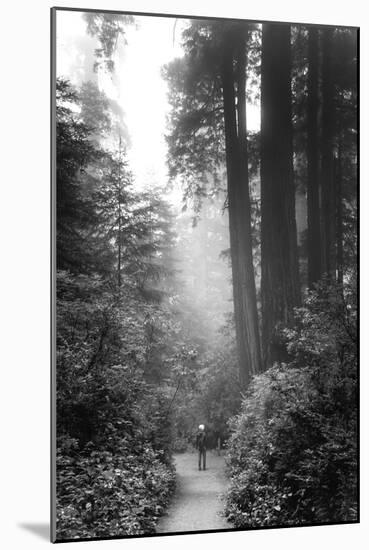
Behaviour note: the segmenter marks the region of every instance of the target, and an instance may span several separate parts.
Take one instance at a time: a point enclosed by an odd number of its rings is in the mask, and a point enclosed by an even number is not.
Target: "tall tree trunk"
[[[343,234],[342,191],[342,145],[341,140],[338,147],[338,155],[336,161],[335,177],[336,185],[336,194],[335,192],[336,200],[336,231],[337,253],[337,282],[343,285]]]
[[[119,136],[119,144],[118,167],[118,268],[117,266],[118,274],[117,272],[118,278],[118,288],[122,287],[121,286],[121,274],[122,252],[122,208],[121,177],[121,171],[122,155],[121,136]]]
[[[247,42],[247,32],[241,31],[238,50],[236,55],[237,67],[237,119],[241,177],[237,182],[237,199],[236,203],[240,237],[239,242],[241,263],[240,267],[242,284],[245,289],[242,294],[244,315],[248,318],[245,325],[246,337],[249,342],[251,358],[250,367],[250,373],[255,374],[261,370],[261,357],[259,327],[256,299],[256,291],[252,247],[251,209],[249,185],[248,164],[247,129],[246,106]]]
[[[336,206],[334,172],[334,126],[335,118],[334,95],[334,86],[332,60],[333,48],[332,49],[333,33],[333,29],[326,29],[323,31],[322,46],[323,57],[322,70],[322,143],[321,148],[322,152],[321,171],[322,209],[322,271],[331,279],[335,280],[336,268]]]
[[[284,353],[275,337],[275,331],[280,323],[287,324],[291,322],[293,317],[293,307],[300,303],[299,271],[297,249],[297,238],[295,208],[295,193],[293,173],[293,162],[291,96],[291,59],[290,26],[283,24],[263,24],[262,46],[261,93],[261,282],[262,304],[262,338],[264,367],[268,367],[276,360],[283,359]]]
[[[321,277],[321,250],[320,217],[319,182],[318,116],[319,101],[318,92],[318,29],[313,27],[309,29],[308,50],[308,95],[307,118],[307,170],[308,174],[307,189],[307,212],[308,234],[308,282],[310,289]]]
[[[227,176],[229,211],[229,219],[235,322],[241,387],[246,387],[252,375],[261,371],[259,331],[257,316],[254,270],[252,258],[251,217],[248,177],[246,130],[246,107],[245,98],[241,89],[245,84],[245,80],[239,80],[238,125],[236,113],[235,78],[233,67],[234,51],[231,40],[227,40],[225,44],[222,75]],[[244,71],[246,61],[244,59]]]

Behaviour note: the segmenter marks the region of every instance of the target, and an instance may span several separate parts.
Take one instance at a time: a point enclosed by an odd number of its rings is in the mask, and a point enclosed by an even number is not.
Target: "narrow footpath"
[[[223,504],[220,497],[226,491],[227,481],[224,472],[224,458],[208,450],[207,457],[207,470],[198,471],[197,453],[186,453],[174,455],[177,474],[177,488],[172,503],[169,508],[166,515],[162,517],[157,526],[157,533],[163,533],[193,531],[225,529],[231,529],[232,525],[222,516]]]

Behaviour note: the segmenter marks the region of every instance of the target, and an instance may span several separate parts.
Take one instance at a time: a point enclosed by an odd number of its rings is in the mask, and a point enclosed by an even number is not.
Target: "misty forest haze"
[[[227,477],[223,512],[230,528],[357,522],[357,344],[356,340],[357,220],[357,28],[144,16],[56,9],[56,153],[56,440],[56,540],[154,534],[158,520],[170,507],[176,486],[175,455],[193,451],[198,424],[206,425],[207,448],[223,456]],[[182,531],[191,531],[191,519],[185,519]]]

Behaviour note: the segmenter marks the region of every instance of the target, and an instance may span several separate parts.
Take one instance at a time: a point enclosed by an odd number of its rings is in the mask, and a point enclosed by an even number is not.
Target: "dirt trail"
[[[223,504],[220,497],[227,487],[227,482],[224,472],[224,458],[208,451],[207,456],[207,469],[203,471],[198,470],[197,453],[187,453],[175,455],[175,460],[177,475],[177,487],[175,495],[166,515],[162,517],[157,526],[157,533],[193,531],[224,529],[231,529],[232,527],[221,514],[223,509]]]

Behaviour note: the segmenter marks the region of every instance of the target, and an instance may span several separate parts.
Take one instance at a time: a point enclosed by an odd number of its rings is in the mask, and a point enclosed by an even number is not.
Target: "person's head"
[[[204,424],[200,424],[199,427],[199,431],[205,431],[205,427]]]

